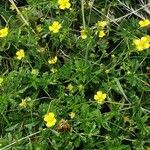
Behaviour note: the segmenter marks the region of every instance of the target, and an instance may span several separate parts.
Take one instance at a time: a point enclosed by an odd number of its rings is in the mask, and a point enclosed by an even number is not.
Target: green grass
[[[9,149],[16,150],[75,150],[79,149],[88,150],[149,150],[150,146],[150,82],[149,78],[150,70],[149,62],[150,57],[149,46],[138,52],[138,46],[132,43],[135,39],[139,39],[148,35],[150,31],[150,26],[140,27],[139,22],[145,18],[150,19],[150,14],[149,10],[150,4],[148,1],[141,1],[129,0],[122,2],[118,0],[82,0],[78,1],[74,0],[70,0],[71,8],[63,10],[59,8],[58,0],[43,0],[11,1],[2,0],[0,3],[0,29],[8,27],[8,35],[4,37],[0,37],[0,149],[5,150]],[[56,125],[47,127],[43,117],[50,112],[54,113],[56,120]],[[106,94],[106,99],[102,99],[102,103],[99,103],[93,98],[97,91],[101,91]],[[57,21],[62,25],[58,33],[54,33],[49,30],[54,21]],[[25,56],[21,60],[17,60],[16,52],[23,48]],[[104,28],[95,26],[98,21],[107,21],[107,25]],[[82,39],[80,30],[85,30],[88,38]],[[48,60],[53,58],[57,56],[57,62],[49,65]],[[95,33],[104,30],[105,36],[101,38]],[[37,25],[43,29],[39,32],[37,30]],[[14,7],[14,10],[9,9],[12,3]],[[75,113],[74,117],[70,117],[71,112]],[[150,40],[148,36],[148,45]]]

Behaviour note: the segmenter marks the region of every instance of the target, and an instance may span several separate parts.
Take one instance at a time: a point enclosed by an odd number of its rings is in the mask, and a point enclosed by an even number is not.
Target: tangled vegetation
[[[149,80],[150,68],[149,64],[150,52],[150,22],[149,18],[150,12],[150,3],[146,0],[126,0],[122,1],[118,0],[51,0],[1,0],[0,3],[0,103],[0,150],[10,149],[15,150],[120,150],[150,150],[150,84]]]

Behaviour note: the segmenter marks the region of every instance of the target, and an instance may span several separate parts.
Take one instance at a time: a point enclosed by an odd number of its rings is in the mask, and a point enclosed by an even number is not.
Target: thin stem
[[[18,140],[0,149],[0,150],[4,150],[9,148],[15,144],[19,142],[29,138],[35,135],[40,133],[42,130],[40,131],[38,131],[29,135]],[[45,130],[44,128],[43,130]]]
[[[85,20],[84,7],[84,0],[81,0],[81,6],[82,14],[83,26],[85,30],[86,23],[85,25]]]
[[[20,16],[26,25],[29,26],[29,24],[22,14],[21,13],[20,11],[15,4],[13,0],[9,0],[10,2],[15,8],[17,12]]]

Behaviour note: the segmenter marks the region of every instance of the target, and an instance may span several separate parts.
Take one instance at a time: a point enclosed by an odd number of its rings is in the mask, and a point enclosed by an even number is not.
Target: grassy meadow
[[[0,150],[150,150],[150,0],[0,0]]]

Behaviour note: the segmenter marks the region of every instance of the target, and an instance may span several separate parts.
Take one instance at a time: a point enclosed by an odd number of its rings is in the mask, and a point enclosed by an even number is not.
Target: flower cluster
[[[71,6],[71,5],[69,1],[70,0],[58,0],[59,8],[63,10],[65,9],[69,9]]]
[[[46,122],[46,126],[49,127],[54,126],[56,123],[56,119],[54,113],[50,112],[44,116],[44,121]]]
[[[8,35],[8,28],[6,27],[2,29],[0,29],[0,38],[5,37]]]
[[[96,24],[98,35],[100,38],[103,38],[106,34],[104,31],[105,26],[106,28],[107,22],[105,21],[98,21]]]
[[[102,104],[106,98],[106,93],[104,93],[101,91],[96,91],[98,92],[94,95],[94,99],[98,102],[96,103]]]
[[[142,51],[148,49],[150,46],[150,36],[148,35],[145,36],[139,39],[134,39],[133,42],[136,47],[137,51]]]

